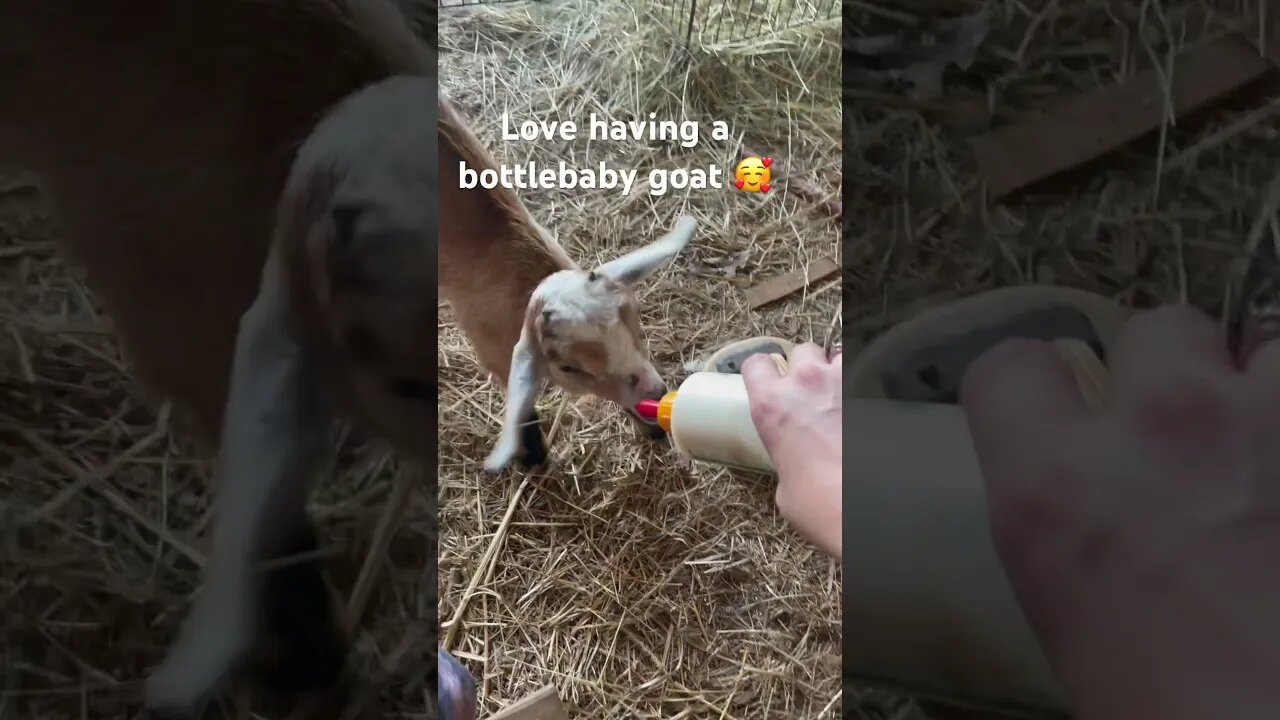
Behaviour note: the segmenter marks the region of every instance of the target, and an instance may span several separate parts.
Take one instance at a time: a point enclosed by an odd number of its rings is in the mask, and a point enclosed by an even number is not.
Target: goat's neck
[[[440,102],[439,139],[440,206],[439,249],[440,295],[452,305],[457,323],[468,337],[481,365],[501,382],[506,382],[512,351],[519,338],[527,305],[536,287],[549,275],[561,270],[578,268],[556,241],[542,231],[513,191],[504,187],[461,189],[461,165],[478,171],[497,167],[497,163],[471,132],[451,105],[442,98]]]

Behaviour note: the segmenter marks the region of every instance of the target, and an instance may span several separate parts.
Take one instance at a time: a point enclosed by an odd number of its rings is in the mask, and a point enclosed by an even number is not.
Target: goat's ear
[[[332,224],[332,232],[324,249],[324,270],[329,296],[340,296],[353,292],[364,293],[372,284],[368,278],[368,249],[361,246],[358,240],[359,229],[358,224],[363,210],[359,205],[339,204],[330,209],[328,221]]]
[[[604,264],[592,272],[596,275],[604,277],[625,286],[633,286],[645,280],[657,270],[673,260],[692,238],[696,227],[696,221],[691,217],[686,215],[679,218],[671,232],[650,244]]]
[[[539,324],[542,320],[540,303],[531,303],[527,312],[522,333],[513,350],[506,390],[506,403],[502,428],[497,443],[484,462],[484,469],[491,474],[496,474],[509,465],[521,449],[522,425],[534,417],[534,406],[543,389],[546,378],[546,361],[541,352],[539,338]]]

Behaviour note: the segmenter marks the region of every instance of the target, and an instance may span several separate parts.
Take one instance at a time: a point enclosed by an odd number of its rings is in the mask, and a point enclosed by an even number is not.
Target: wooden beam
[[[1126,81],[1065,100],[1019,123],[1000,128],[970,141],[981,174],[993,199],[1002,196],[1058,173],[1086,163],[1161,127],[1167,111],[1160,71],[1153,69],[1135,75]],[[1169,100],[1176,117],[1222,98],[1274,70],[1274,66],[1247,43],[1232,35],[1191,49],[1175,58]]]
[[[749,308],[753,310],[776,301],[815,283],[826,279],[839,272],[840,268],[832,259],[823,257],[812,262],[805,268],[774,277],[748,289],[746,293]]]
[[[570,720],[558,696],[554,686],[545,686],[537,691],[509,705],[488,718],[488,720]]]

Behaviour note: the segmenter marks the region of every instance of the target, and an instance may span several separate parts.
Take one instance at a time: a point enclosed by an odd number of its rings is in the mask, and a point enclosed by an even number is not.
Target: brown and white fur
[[[548,232],[536,223],[512,191],[501,186],[487,191],[459,189],[460,162],[481,170],[497,165],[451,105],[442,98],[439,109],[441,206],[453,210],[440,217],[439,282],[441,297],[449,301],[482,366],[506,386],[507,396],[501,436],[485,462],[487,472],[500,472],[523,450],[527,464],[540,464],[544,454],[533,405],[548,380],[571,393],[596,395],[614,402],[629,411],[638,424],[644,425],[631,407],[642,398],[660,398],[668,389],[651,362],[639,320],[635,292],[638,285],[673,259],[694,235],[694,219],[682,216],[669,235],[587,272],[579,268]]]

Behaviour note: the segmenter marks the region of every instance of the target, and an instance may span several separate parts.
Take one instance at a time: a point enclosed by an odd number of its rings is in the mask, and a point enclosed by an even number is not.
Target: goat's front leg
[[[537,409],[530,411],[527,418],[521,426],[520,438],[521,448],[518,458],[519,462],[527,469],[535,469],[543,466],[547,458],[547,449]]]
[[[495,474],[506,468],[511,461],[518,459],[530,467],[541,465],[546,459],[546,450],[535,405],[545,383],[545,363],[536,352],[527,326],[512,352],[512,360],[506,385],[506,400],[503,425],[497,442],[484,463],[485,472]]]
[[[260,592],[266,581],[255,565],[307,531],[305,500],[323,454],[328,425],[318,405],[311,373],[287,329],[287,305],[270,260],[259,297],[241,320],[215,480],[216,499],[213,550],[205,568],[204,585],[175,644],[147,682],[147,707],[163,717],[192,717],[252,647],[259,629]]]

